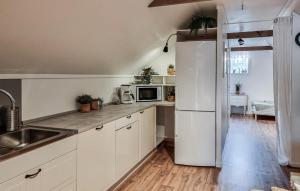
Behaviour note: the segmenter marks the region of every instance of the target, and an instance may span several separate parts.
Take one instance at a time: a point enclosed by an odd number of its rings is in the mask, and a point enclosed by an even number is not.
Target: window
[[[231,72],[229,73],[234,74],[247,74],[248,72],[248,67],[249,63],[248,52],[232,52],[230,56],[231,69],[230,67]]]

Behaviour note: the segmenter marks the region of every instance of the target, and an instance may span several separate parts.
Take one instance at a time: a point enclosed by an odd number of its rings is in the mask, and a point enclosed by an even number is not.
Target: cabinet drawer
[[[116,121],[116,130],[117,130],[132,123],[133,123],[138,120],[138,113],[133,113],[135,114],[131,114],[121,118]]]

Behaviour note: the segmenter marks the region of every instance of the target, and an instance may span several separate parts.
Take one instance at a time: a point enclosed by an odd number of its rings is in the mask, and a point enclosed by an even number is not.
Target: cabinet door
[[[101,128],[93,129],[83,133],[79,134],[78,139],[78,147],[77,154],[78,152],[77,171],[77,187],[78,191],[98,191],[107,190],[114,183],[115,179],[115,121],[110,123],[106,124]]]
[[[139,126],[138,122],[135,122],[116,131],[116,174],[118,179],[119,179],[123,176],[132,168],[136,165],[139,160]]]
[[[140,118],[139,118],[141,134],[140,141],[141,146],[140,151],[141,154],[140,159],[142,159],[148,154],[155,148],[156,120],[156,108],[154,107],[150,107],[152,108],[147,109],[144,111],[140,112]]]
[[[76,181],[72,181],[74,182],[68,183],[66,184],[61,186],[54,189],[53,191],[76,191]]]
[[[61,190],[59,189],[55,189],[61,187],[66,184],[70,182],[72,182],[76,180],[76,151],[73,151],[69,153],[51,161],[41,167],[42,171],[41,179],[43,191],[44,191]]]
[[[27,172],[8,181],[1,184],[0,185],[0,190],[3,191],[39,191],[43,190],[41,186],[41,173],[39,168]],[[33,175],[27,178],[26,179],[27,176],[25,175]]]

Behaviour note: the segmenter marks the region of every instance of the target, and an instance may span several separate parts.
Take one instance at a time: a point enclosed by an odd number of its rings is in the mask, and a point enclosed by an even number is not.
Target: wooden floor
[[[231,126],[229,130],[224,150],[223,162],[223,166],[222,170],[216,168],[194,167],[175,165],[173,161],[173,148],[167,145],[161,146],[151,160],[145,164],[145,166],[140,169],[123,184],[118,191],[208,191],[212,190],[231,191],[247,191],[253,188],[262,189],[268,191],[273,186],[278,186],[284,188],[288,188],[288,178],[282,169],[278,164],[275,156],[276,134],[275,123],[271,121],[262,121],[256,122],[250,118],[242,118],[234,115],[231,119]]]

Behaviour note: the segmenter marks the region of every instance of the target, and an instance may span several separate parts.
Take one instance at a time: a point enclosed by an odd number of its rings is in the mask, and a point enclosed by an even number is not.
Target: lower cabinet
[[[148,155],[155,147],[156,129],[156,107],[152,107],[140,112],[139,118],[140,128],[141,133],[140,134],[140,159],[142,159]]]
[[[135,122],[117,130],[116,131],[116,173],[117,179],[119,179],[123,176],[132,168],[138,163],[139,159],[139,124],[137,120],[136,122]]]
[[[53,160],[46,164],[29,171],[1,184],[0,185],[0,190],[3,191],[76,191],[76,187],[70,187],[70,185],[76,181],[76,151],[67,154],[63,156]]]
[[[78,135],[78,142],[77,149],[78,153],[77,164],[77,191],[103,191],[107,189],[114,184],[115,178],[115,121],[96,128],[82,133]]]

